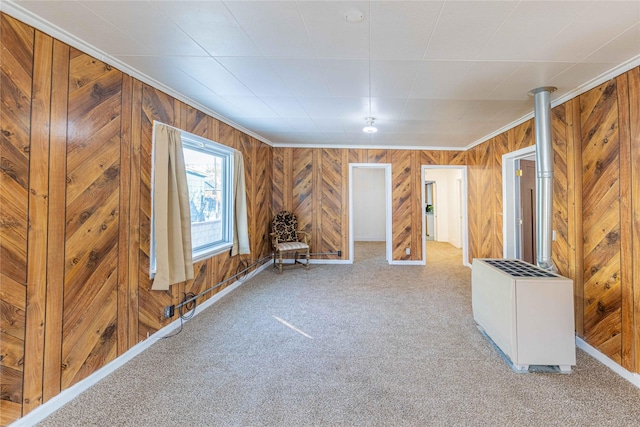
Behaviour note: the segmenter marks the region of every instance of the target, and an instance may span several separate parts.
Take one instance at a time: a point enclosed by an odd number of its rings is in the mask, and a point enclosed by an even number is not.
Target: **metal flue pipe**
[[[536,260],[538,267],[549,271],[558,272],[552,258],[553,193],[554,167],[553,157],[550,94],[558,88],[552,87],[540,87],[530,91],[529,95],[534,96],[534,113],[536,148],[537,191],[536,206],[537,230],[536,239],[537,255]]]

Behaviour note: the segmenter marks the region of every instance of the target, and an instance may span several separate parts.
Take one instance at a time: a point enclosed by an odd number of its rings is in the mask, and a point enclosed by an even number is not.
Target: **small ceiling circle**
[[[364,13],[358,10],[354,9],[355,10],[348,11],[345,15],[345,19],[349,22],[354,23],[358,23],[363,21],[364,17]]]

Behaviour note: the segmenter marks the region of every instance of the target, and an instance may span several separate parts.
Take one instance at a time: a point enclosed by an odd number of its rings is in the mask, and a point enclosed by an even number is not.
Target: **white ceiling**
[[[277,145],[422,147],[465,148],[530,113],[534,105],[526,92],[540,86],[558,86],[551,100],[561,98],[621,64],[635,64],[640,56],[640,1],[166,1],[48,1],[13,1],[15,8],[31,13],[121,63]],[[379,132],[367,135],[361,130],[368,115],[374,116]],[[365,19],[355,24],[344,18],[351,11],[362,11]]]

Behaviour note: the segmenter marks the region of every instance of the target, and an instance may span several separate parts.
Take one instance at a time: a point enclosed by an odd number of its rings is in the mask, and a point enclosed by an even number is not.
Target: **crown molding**
[[[465,147],[424,146],[403,146],[381,145],[359,145],[337,144],[311,144],[289,143],[272,143],[273,148],[294,148],[335,149],[378,149],[382,150],[386,149],[395,150],[408,150],[431,151],[464,151]]]

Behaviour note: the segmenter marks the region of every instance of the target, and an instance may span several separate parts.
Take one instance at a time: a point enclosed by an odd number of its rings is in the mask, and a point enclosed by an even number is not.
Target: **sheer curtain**
[[[194,278],[192,255],[190,208],[181,136],[180,132],[176,129],[162,124],[156,124],[153,157],[153,205],[152,210],[156,265],[156,272],[152,286],[152,290],[168,290],[170,285]]]
[[[245,178],[244,165],[244,161],[242,153],[238,150],[234,150],[233,188],[234,190],[234,232],[233,239],[232,256],[239,254],[250,254],[250,248],[248,231]]]

